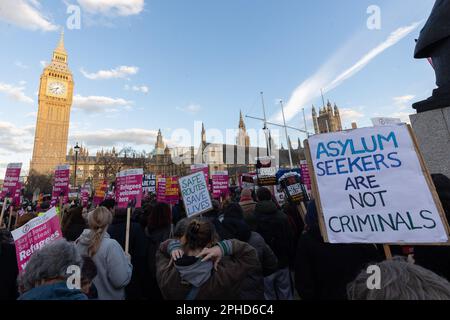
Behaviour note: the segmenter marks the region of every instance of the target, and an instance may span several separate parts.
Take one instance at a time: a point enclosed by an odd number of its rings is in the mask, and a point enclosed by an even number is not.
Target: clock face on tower
[[[61,81],[55,80],[49,80],[47,86],[47,95],[55,97],[64,98],[66,97],[67,91],[67,83]]]

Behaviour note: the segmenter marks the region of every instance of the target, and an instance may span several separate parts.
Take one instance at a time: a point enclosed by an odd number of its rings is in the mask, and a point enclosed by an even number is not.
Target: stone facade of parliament
[[[205,129],[202,125],[201,144],[198,148],[190,147],[169,148],[164,142],[162,134],[159,129],[153,151],[148,154],[139,154],[126,149],[119,152],[114,149],[98,151],[95,155],[90,155],[88,150],[82,146],[77,156],[77,184],[82,184],[86,182],[96,183],[104,179],[112,182],[115,178],[117,171],[134,168],[143,168],[145,173],[172,176],[183,176],[191,173],[191,164],[208,163],[210,172],[227,170],[233,183],[237,183],[239,174],[255,171],[255,157],[267,156],[267,148],[251,147],[250,142],[242,116],[240,114],[239,128],[236,143],[232,145],[212,143],[207,142]],[[297,164],[306,158],[298,140],[298,148],[293,149],[289,140],[294,163]],[[282,147],[279,151],[279,167],[289,167],[289,157],[288,150]],[[75,170],[75,151],[71,148],[65,161],[71,165],[71,173]]]

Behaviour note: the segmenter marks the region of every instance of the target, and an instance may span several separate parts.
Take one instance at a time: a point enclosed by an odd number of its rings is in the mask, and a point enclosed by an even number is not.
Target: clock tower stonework
[[[39,103],[32,160],[30,166],[30,172],[42,174],[52,173],[57,165],[65,164],[67,150],[70,114],[72,104],[74,83],[72,74],[68,67],[68,56],[64,46],[64,32],[62,32],[60,40],[57,47],[54,51],[51,63],[44,69],[40,79],[39,98]]]

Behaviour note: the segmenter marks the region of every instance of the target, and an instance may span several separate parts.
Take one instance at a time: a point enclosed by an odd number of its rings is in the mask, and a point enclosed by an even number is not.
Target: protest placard
[[[209,168],[208,164],[194,164],[192,165],[191,166],[191,173],[203,172],[205,176],[205,179],[208,185],[208,190],[211,190],[211,187],[209,179]]]
[[[11,232],[14,240],[16,251],[16,256],[19,269],[19,272],[23,272],[32,254],[42,248],[46,245],[54,241],[62,238],[62,234],[59,219],[57,215],[56,208],[52,208],[44,214],[31,220],[20,228],[16,229]]]
[[[142,189],[143,169],[130,169],[119,172],[116,176],[116,200],[118,208],[124,208],[131,207],[140,208],[142,199]]]
[[[229,194],[229,180],[228,171],[217,171],[212,174],[212,183],[213,197],[217,199],[221,197],[226,198]]]
[[[441,204],[410,127],[405,125],[395,125],[359,129],[313,136],[306,141],[307,154],[313,185],[313,190],[319,214],[322,233],[327,242],[336,243],[427,244],[447,243],[449,227]]]
[[[94,205],[97,206],[105,199],[106,193],[108,187],[107,180],[104,180],[100,182],[95,189],[95,194],[93,200]]]
[[[304,185],[302,185],[301,178],[300,174],[294,171],[290,171],[283,174],[279,179],[280,185],[286,196],[289,201],[296,204],[299,204],[304,201],[307,201],[308,199]]]
[[[156,192],[157,202],[164,203],[166,203],[166,177],[160,175],[157,177],[156,184]]]
[[[83,207],[86,208],[88,206],[90,194],[90,188],[87,186],[83,186],[81,190],[81,202]]]
[[[143,183],[142,185],[144,194],[156,194],[156,175],[152,174],[145,174],[143,177]]]
[[[277,168],[272,165],[272,157],[259,157],[261,158],[256,158],[257,162],[256,164],[257,184],[259,186],[272,186],[277,184],[276,174],[277,172]]]
[[[311,179],[309,171],[308,164],[306,160],[302,160],[301,162],[300,160],[301,179],[303,185],[305,185],[307,191],[310,192],[311,192]]]
[[[204,172],[198,172],[191,175],[180,178],[179,181],[180,188],[184,203],[188,218],[208,211],[213,208],[211,198],[208,190],[208,186],[206,182]]]
[[[63,204],[67,203],[68,199],[69,190],[70,170],[70,165],[61,165],[56,168],[54,177],[54,181],[52,193],[51,206],[55,206],[60,200],[61,197]]]
[[[165,187],[165,202],[169,204],[174,204],[178,203],[179,199],[178,177],[174,176],[170,177],[166,177]]]
[[[2,191],[0,195],[0,199],[4,199],[7,197],[12,198],[16,195],[16,191],[19,187],[20,172],[21,172],[22,163],[11,163],[7,165],[7,169],[5,175],[5,179],[4,179]]]
[[[243,189],[254,189],[255,187],[255,185],[256,173],[243,173],[240,177],[239,182],[239,186]]]

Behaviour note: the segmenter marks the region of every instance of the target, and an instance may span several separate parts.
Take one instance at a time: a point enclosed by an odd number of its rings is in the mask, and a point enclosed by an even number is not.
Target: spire
[[[335,114],[339,114],[339,110],[335,102],[334,106],[334,110]]]
[[[298,140],[298,145],[297,149],[300,150],[301,148],[301,142],[299,137]]]
[[[201,138],[202,145],[206,144],[206,131],[204,125],[204,123],[202,123],[202,127]]]
[[[64,40],[64,30],[63,28],[60,35],[60,39],[57,48],[56,47],[55,52],[66,54],[67,54],[66,49],[65,51]]]
[[[312,105],[312,114],[313,118],[315,116],[317,116],[316,110],[314,105]]]
[[[240,116],[239,125],[239,129],[244,129],[245,131],[245,125],[242,114],[242,112],[240,109]]]
[[[289,149],[293,150],[292,143],[289,135],[288,137],[288,142],[287,140],[288,144],[288,149]]]

